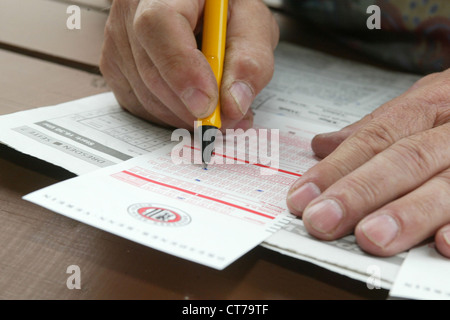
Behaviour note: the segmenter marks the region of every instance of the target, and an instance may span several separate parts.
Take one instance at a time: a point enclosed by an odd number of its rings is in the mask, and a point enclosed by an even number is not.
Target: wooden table
[[[383,299],[387,297],[387,290],[369,290],[365,284],[323,269],[312,264],[291,258],[261,247],[256,248],[223,271],[219,271],[171,256],[67,218],[22,200],[23,195],[73,176],[68,171],[0,145],[0,299],[168,299],[173,300],[196,299],[256,299],[273,300],[320,299]],[[82,29],[77,31],[68,31],[65,24],[67,3],[47,0],[3,0],[0,4],[0,114],[4,114],[64,102],[109,90],[97,69],[106,14],[107,0],[75,1],[82,9]],[[282,27],[282,39],[294,41],[302,31],[301,43],[340,53],[325,37],[315,37],[311,30],[276,11],[276,16]],[[66,284],[68,277],[67,268],[72,265],[79,265],[81,273],[81,289],[69,289]]]

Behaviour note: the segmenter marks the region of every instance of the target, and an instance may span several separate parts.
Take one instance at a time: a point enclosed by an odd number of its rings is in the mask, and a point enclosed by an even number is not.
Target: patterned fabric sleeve
[[[329,31],[341,41],[355,49],[361,51],[374,58],[409,71],[423,74],[441,71],[450,68],[450,0],[285,0],[285,4],[289,11],[302,19],[306,19]],[[367,8],[371,5],[377,5],[381,10],[381,30],[368,30],[366,23],[371,14],[367,14]]]

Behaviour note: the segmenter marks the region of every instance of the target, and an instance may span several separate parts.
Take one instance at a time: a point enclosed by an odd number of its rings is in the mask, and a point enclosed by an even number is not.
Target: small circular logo
[[[146,223],[150,223],[161,226],[175,227],[184,226],[191,222],[190,216],[186,213],[178,209],[170,207],[166,205],[151,204],[147,203],[132,204],[128,209],[129,214],[137,219]]]

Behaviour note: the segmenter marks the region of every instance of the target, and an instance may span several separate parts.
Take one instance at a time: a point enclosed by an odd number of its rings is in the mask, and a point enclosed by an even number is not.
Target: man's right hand
[[[216,80],[210,66],[198,47],[196,36],[201,35],[202,16],[205,0],[114,0],[110,12],[105,31],[105,38],[100,65],[101,72],[122,107],[134,114],[155,123],[180,128],[192,129],[195,120],[205,117],[212,113],[217,104],[219,93]],[[249,107],[256,96],[268,83],[273,75],[274,63],[273,52],[279,40],[279,30],[276,22],[267,6],[261,0],[229,0],[229,11],[226,52],[223,77],[220,92],[223,128],[236,128],[249,129],[253,123],[253,115]]]

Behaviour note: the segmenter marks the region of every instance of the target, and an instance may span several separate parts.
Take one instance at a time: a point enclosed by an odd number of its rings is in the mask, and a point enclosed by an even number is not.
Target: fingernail
[[[450,246],[450,228],[446,228],[449,230],[446,230],[443,234],[443,238],[447,245]]]
[[[306,209],[303,216],[308,222],[315,230],[325,234],[329,234],[333,232],[339,225],[343,218],[343,212],[341,208],[337,202],[331,199],[326,199],[316,204],[311,207]]]
[[[395,219],[388,215],[384,214],[384,215],[377,216],[366,221],[362,224],[361,229],[367,238],[373,243],[379,247],[384,248],[393,241],[396,237],[399,231],[399,227]]]
[[[182,101],[193,115],[199,118],[206,116],[208,111],[211,100],[209,96],[200,89],[192,88],[188,88],[190,89],[185,90],[181,97]]]
[[[240,111],[243,115],[245,115],[250,107],[253,100],[253,92],[249,86],[244,82],[240,81],[235,81],[232,85],[229,90],[230,93],[234,99]]]
[[[294,191],[290,195],[289,193],[287,201],[290,209],[298,213],[303,212],[306,207],[310,202],[321,194],[321,192],[317,185],[311,182],[308,182]]]

